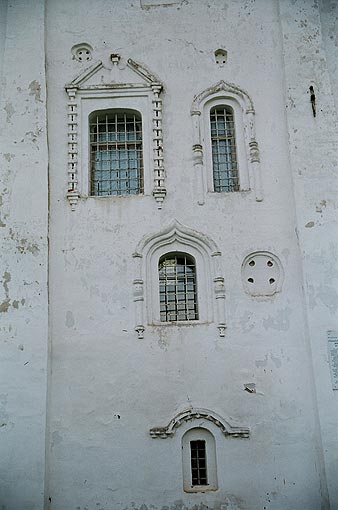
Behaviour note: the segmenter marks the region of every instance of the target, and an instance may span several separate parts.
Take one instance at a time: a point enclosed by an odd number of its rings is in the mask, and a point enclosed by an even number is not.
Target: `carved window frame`
[[[133,110],[137,112],[141,115],[142,123],[142,143],[143,165],[143,176],[144,188],[143,192],[135,195],[120,195],[124,198],[129,197],[135,197],[141,195],[150,195],[152,190],[151,160],[152,154],[152,147],[150,141],[151,125],[151,116],[149,110],[149,95],[145,93],[136,92],[132,89],[127,89],[123,91],[114,91],[98,95],[86,92],[80,95],[79,122],[81,125],[81,132],[80,134],[81,146],[79,153],[79,191],[82,197],[86,198],[105,199],[116,195],[98,196],[90,194],[90,174],[91,170],[90,157],[89,124],[89,119],[92,114],[112,110]]]
[[[139,338],[143,338],[146,323],[151,326],[180,326],[203,323],[210,323],[216,320],[220,336],[224,337],[226,328],[225,311],[225,294],[224,279],[221,273],[221,253],[214,242],[207,236],[191,229],[174,220],[159,233],[147,235],[141,240],[133,256],[135,261],[134,295],[136,319],[136,328]],[[163,255],[171,252],[186,253],[194,258],[196,266],[198,308],[199,312],[199,319],[190,321],[160,322],[160,308],[158,270],[158,262]]]
[[[204,427],[197,427],[190,428],[182,435],[182,461],[183,483],[183,490],[190,493],[216,491],[218,488],[217,472],[216,445],[215,437],[210,430]],[[205,441],[206,455],[206,468],[208,484],[204,485],[193,485],[192,482],[191,459],[190,442],[197,440],[201,440]]]
[[[234,195],[242,191],[254,190],[256,201],[262,201],[263,197],[260,168],[260,158],[258,144],[256,140],[255,125],[255,112],[252,101],[248,94],[237,86],[226,82],[220,82],[198,94],[194,98],[191,111],[193,126],[193,159],[197,174],[198,190],[198,204],[202,206],[205,202],[206,193],[210,192],[214,196],[221,196],[225,194]],[[239,192],[213,192],[213,174],[210,119],[210,110],[215,106],[230,106],[234,113],[238,163],[238,169],[240,188]]]
[[[67,196],[72,210],[75,210],[80,197],[96,199],[109,198],[90,195],[89,190],[90,157],[89,152],[89,115],[94,111],[114,109],[130,109],[139,111],[142,115],[144,172],[144,195],[152,193],[160,210],[166,194],[163,149],[162,112],[162,100],[160,95],[164,85],[152,74],[132,59],[128,59],[125,65],[135,73],[135,79],[141,78],[143,83],[117,83],[111,80],[106,83],[88,84],[88,80],[101,70],[110,71],[101,61],[96,62],[84,71],[65,87],[68,97],[68,110],[67,114],[68,134],[68,187]],[[119,65],[120,55],[113,54],[111,58],[113,67]]]
[[[216,442],[215,431],[217,434],[217,427],[225,438],[240,439],[250,439],[250,429],[246,426],[235,426],[230,423],[228,419],[211,410],[197,407],[190,407],[179,412],[172,417],[167,425],[155,426],[149,429],[150,437],[156,440],[161,440],[170,438],[174,438],[177,433],[181,438],[180,445],[182,448],[182,462],[183,488],[185,492],[206,492],[218,489],[216,447]],[[209,470],[209,482],[208,486],[191,486],[190,452],[185,447],[196,433],[189,431],[197,431],[199,437],[206,440],[209,447],[209,455],[214,455],[213,459],[209,457],[211,461],[208,466]],[[212,436],[214,443],[210,438],[208,431]],[[208,432],[203,438],[204,434],[202,430]],[[222,436],[218,434],[218,442]]]
[[[237,163],[237,169],[239,180],[239,191],[248,191],[250,187],[248,169],[248,165],[245,151],[244,128],[242,116],[242,110],[238,102],[230,98],[217,96],[210,99],[203,105],[203,123],[204,131],[202,140],[202,144],[205,148],[205,162],[207,191],[210,192],[216,193],[214,189],[213,170],[212,145],[211,138],[211,130],[210,113],[213,108],[219,106],[230,107],[233,112]],[[237,191],[232,192],[222,191],[217,193],[221,194],[226,193],[237,193]]]

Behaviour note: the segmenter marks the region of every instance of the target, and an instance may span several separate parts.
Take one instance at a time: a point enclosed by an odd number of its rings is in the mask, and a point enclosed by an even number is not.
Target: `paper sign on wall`
[[[331,373],[332,385],[333,390],[338,390],[338,331],[327,331],[328,343],[328,348],[330,368]]]

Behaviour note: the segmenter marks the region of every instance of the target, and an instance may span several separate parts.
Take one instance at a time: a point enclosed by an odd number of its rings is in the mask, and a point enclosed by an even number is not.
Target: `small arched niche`
[[[221,67],[227,63],[227,61],[228,55],[226,50],[220,48],[216,50],[215,51],[214,53],[215,63]]]

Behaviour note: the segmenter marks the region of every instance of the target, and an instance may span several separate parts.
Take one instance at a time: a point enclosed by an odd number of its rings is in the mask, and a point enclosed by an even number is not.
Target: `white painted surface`
[[[337,392],[332,392],[325,331],[337,329],[337,302],[332,261],[337,260],[333,229],[335,223],[337,132],[334,90],[336,75],[330,2],[322,2],[321,18],[317,3],[305,1],[218,1],[151,2],[98,0],[75,2],[48,0],[46,10],[47,105],[49,154],[49,299],[50,373],[48,389],[46,507],[50,510],[179,510],[228,508],[240,510],[333,509],[338,505],[336,452]],[[23,9],[24,2],[17,0],[8,11],[6,44],[3,61],[5,82],[1,113],[8,122],[1,135],[12,142],[4,162],[12,165],[5,175],[10,190],[4,212],[20,234],[5,237],[5,269],[2,273],[3,303],[8,285],[11,300],[24,297],[35,309],[20,306],[1,314],[9,325],[1,326],[8,355],[5,379],[12,404],[6,411],[15,425],[6,444],[4,510],[40,509],[43,490],[44,403],[47,338],[47,162],[44,85],[43,2],[36,0],[30,9]],[[67,200],[67,95],[64,88],[86,65],[72,58],[72,47],[86,42],[93,48],[92,59],[111,66],[110,53],[140,62],[164,83],[163,122],[167,195],[159,211],[149,186],[144,196],[96,198],[83,196],[73,212]],[[210,237],[221,251],[219,276],[224,277],[227,331],[221,339],[213,312],[205,323],[171,326],[150,324],[151,310],[144,310],[144,339],[137,339],[134,296],[135,261],[133,254],[144,235],[161,231],[174,220]],[[205,193],[205,205],[198,205],[198,178],[192,152],[194,137],[190,112],[193,97],[223,79],[248,91],[255,107],[256,136],[259,146],[264,200],[257,203],[254,191],[225,194]],[[151,438],[149,428],[168,423],[173,415],[188,407],[208,408],[236,425],[250,426],[250,439],[227,438],[215,424],[207,425],[216,442],[218,491],[190,495],[183,491],[181,438],[187,429],[202,424],[191,421],[166,440]],[[252,297],[243,290],[241,269],[244,258],[253,252],[270,252],[279,258],[284,276],[282,290],[272,296]],[[216,65],[214,51],[219,48],[227,49],[227,64]],[[314,120],[308,90],[311,83],[315,89],[318,113]],[[21,364],[28,339],[34,364]],[[27,478],[28,465],[37,467],[31,480]],[[244,386],[255,383],[256,393],[245,392]],[[148,272],[142,272],[145,289],[149,286]],[[27,88],[35,80],[41,84],[40,97],[35,86]],[[39,137],[32,139],[35,127],[43,127]],[[209,310],[213,309],[211,288],[207,296]],[[152,296],[156,295],[156,276],[152,282]],[[88,170],[82,160],[79,174]],[[25,153],[19,141],[26,137]],[[21,239],[28,239],[21,254]],[[27,250],[37,243],[39,252]],[[17,110],[24,114],[14,123]],[[153,176],[151,164],[144,171]],[[9,329],[15,325],[15,341]]]
[[[44,57],[44,1],[26,2],[15,0],[10,2],[1,2],[1,18],[7,20],[5,37],[1,38],[5,45],[1,46],[2,58],[0,121],[0,226],[1,248],[0,283],[0,355],[1,359],[0,378],[0,506],[2,510],[42,510],[44,497],[46,398],[48,331],[47,255],[48,201],[48,163],[46,117],[46,91]]]

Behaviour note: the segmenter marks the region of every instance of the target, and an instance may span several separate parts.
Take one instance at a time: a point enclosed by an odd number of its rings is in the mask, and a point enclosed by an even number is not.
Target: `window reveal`
[[[208,485],[207,475],[206,452],[206,442],[203,440],[190,441],[191,462],[191,466],[192,486]]]
[[[234,117],[232,108],[228,106],[216,106],[210,110],[211,136],[214,192],[230,192],[239,191],[239,182],[237,161],[235,136]]]
[[[121,195],[133,195],[143,193],[143,169],[142,146],[142,123],[140,114],[133,112],[112,112],[90,116],[90,139],[91,165],[90,194],[96,196]]]
[[[195,262],[193,258],[185,254],[167,254],[159,260],[159,281],[160,303],[160,320],[165,322],[176,321],[198,320],[197,294]]]

